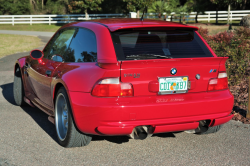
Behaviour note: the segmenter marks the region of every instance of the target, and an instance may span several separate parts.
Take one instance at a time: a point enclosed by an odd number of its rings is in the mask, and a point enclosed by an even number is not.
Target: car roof
[[[95,23],[100,24],[108,28],[111,32],[116,31],[122,29],[141,28],[148,28],[163,27],[170,28],[187,29],[198,30],[198,27],[185,25],[183,24],[172,22],[160,20],[150,19],[145,19],[142,21],[138,18],[113,18],[109,19],[97,19],[88,21],[78,22],[77,21],[77,25],[80,26],[82,25],[84,28],[84,24],[91,23]],[[76,23],[71,23],[75,25]]]

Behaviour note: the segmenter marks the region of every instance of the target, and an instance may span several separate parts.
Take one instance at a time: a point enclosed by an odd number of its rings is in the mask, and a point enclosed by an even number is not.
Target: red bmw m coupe
[[[190,133],[205,134],[217,132],[221,126],[232,118],[231,111],[234,99],[228,88],[228,80],[225,65],[227,57],[218,57],[200,35],[197,27],[170,22],[153,20],[125,19],[102,19],[90,21],[70,23],[60,28],[54,35],[42,51],[38,50],[31,51],[30,55],[21,58],[16,61],[14,69],[14,97],[17,105],[21,106],[27,103],[40,109],[48,114],[48,118],[55,126],[59,144],[65,147],[77,147],[89,144],[93,135],[112,136],[127,135],[135,139],[144,139],[156,133],[160,133],[180,131],[186,131]]]

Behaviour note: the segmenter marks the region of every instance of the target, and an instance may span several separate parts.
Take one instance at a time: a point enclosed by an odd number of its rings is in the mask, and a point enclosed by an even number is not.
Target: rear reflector
[[[227,73],[219,73],[218,76],[218,78],[226,78],[227,77]]]
[[[94,87],[92,91],[92,95],[94,96],[103,97],[109,97],[126,96],[133,96],[133,88],[131,84],[129,83],[123,83],[119,81],[119,78],[107,78],[109,79],[104,79],[98,82]]]
[[[218,74],[218,78],[212,79],[210,81],[209,80],[208,91],[212,91],[221,90],[228,89],[228,84],[227,73],[223,72]]]

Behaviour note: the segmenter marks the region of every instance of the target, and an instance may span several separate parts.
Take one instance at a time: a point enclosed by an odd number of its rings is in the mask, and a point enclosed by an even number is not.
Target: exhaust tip
[[[135,137],[136,135],[137,139],[143,140],[143,139],[147,138],[147,134],[148,135],[144,129],[142,128],[144,127],[138,127],[137,129],[136,127],[135,133]]]
[[[130,135],[131,138],[136,139],[143,140],[147,138],[148,137],[152,136],[152,133],[150,131],[152,130],[149,130],[153,127],[147,126],[138,126],[134,128],[132,133]]]

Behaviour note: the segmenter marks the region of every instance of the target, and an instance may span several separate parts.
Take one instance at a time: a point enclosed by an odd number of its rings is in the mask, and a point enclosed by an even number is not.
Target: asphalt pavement
[[[250,165],[250,125],[245,125],[240,122],[231,121],[224,125],[222,129],[217,133],[206,135],[202,135],[188,134],[184,132],[169,133],[157,134],[145,140],[134,140],[124,136],[105,137],[99,136],[94,136],[92,141],[88,146],[84,147],[66,149],[60,146],[57,141],[54,125],[48,121],[48,116],[37,108],[28,107],[19,107],[15,105],[13,94],[13,70],[16,59],[29,54],[29,52],[24,53],[19,53],[7,56],[0,59],[0,166],[25,165],[25,166],[46,165],[139,165],[198,165],[241,165],[245,166]],[[49,37],[43,37],[37,35],[45,41],[49,41]]]

